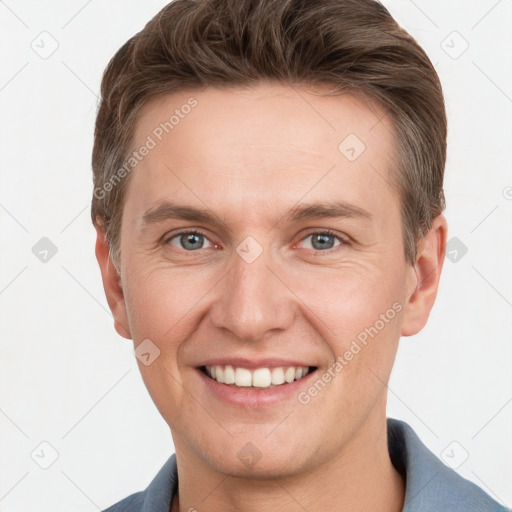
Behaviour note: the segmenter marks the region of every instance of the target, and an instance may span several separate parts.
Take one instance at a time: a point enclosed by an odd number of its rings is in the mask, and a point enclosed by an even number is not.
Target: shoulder
[[[174,453],[166,462],[145,490],[131,495],[107,508],[102,512],[169,512],[172,501],[177,488],[177,474],[176,457]]]
[[[394,465],[403,475],[406,481],[406,494],[403,512],[444,512],[448,511],[453,512],[508,512],[506,508],[499,504],[479,487],[461,476],[443,463],[424,445],[410,426],[403,422],[388,418],[388,444],[391,458]]]

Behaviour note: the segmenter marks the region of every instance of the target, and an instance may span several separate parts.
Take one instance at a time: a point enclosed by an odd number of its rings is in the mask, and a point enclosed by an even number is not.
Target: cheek
[[[345,391],[354,390],[353,396],[361,396],[361,394],[375,395],[384,385],[381,381],[386,382],[392,367],[398,344],[405,300],[404,292],[405,266],[390,261],[390,265],[360,267],[356,269],[340,269],[334,273],[332,278],[324,281],[322,287],[311,287],[308,293],[311,307],[322,321],[316,321],[315,325],[328,345],[334,361],[341,362],[336,373],[340,378],[335,380],[344,389],[343,396],[349,401],[351,394]]]
[[[205,279],[196,276],[194,272],[175,269],[171,271],[167,268],[143,265],[129,274],[130,284],[125,291],[125,297],[134,343],[136,347],[144,340],[149,339],[158,347],[159,353],[157,358],[147,366],[139,360],[138,363],[142,378],[156,406],[167,421],[171,421],[173,417],[172,410],[189,410],[191,404],[187,404],[188,396],[183,391],[187,374],[183,373],[183,368],[181,355],[182,350],[200,322],[201,310],[201,300],[210,287]]]
[[[194,305],[204,293],[204,283],[197,274],[180,270],[173,270],[162,268],[148,268],[150,265],[142,265],[129,275],[130,285],[126,291],[125,298],[129,314],[136,332],[147,337],[151,332],[161,334],[170,330],[192,310]]]
[[[380,265],[361,264],[356,267],[331,269],[326,272],[324,280],[318,274],[309,278],[303,276],[300,281],[301,291],[306,303],[323,322],[327,339],[334,337],[343,340],[356,336],[359,332],[372,325],[397,302],[403,305],[404,274],[401,268],[387,268]],[[397,307],[387,316],[395,317]]]

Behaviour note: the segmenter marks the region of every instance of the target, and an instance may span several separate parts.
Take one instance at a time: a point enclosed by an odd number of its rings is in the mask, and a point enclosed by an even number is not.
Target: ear
[[[438,215],[434,220],[430,231],[419,241],[417,257],[414,265],[410,267],[411,276],[410,283],[411,289],[407,290],[407,296],[401,334],[407,336],[416,334],[425,326],[436,297],[445,256],[445,249],[447,234],[447,223],[444,215]]]
[[[119,335],[130,340],[131,336],[125,302],[120,280],[120,276],[112,261],[107,240],[103,229],[99,226],[95,226],[97,233],[97,237],[95,249],[96,257],[100,267],[103,284],[108,304],[113,315],[115,328]]]

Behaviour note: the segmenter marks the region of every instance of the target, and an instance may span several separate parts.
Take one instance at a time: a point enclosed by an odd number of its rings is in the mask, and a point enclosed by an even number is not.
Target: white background
[[[90,220],[92,134],[101,74],[111,55],[164,5],[166,1],[88,0],[47,1],[5,0],[0,3],[1,188],[0,192],[1,256],[0,274],[1,342],[0,375],[0,510],[5,512],[42,511],[96,511],[146,486],[173,451],[170,433],[144,388],[130,344],[115,333],[104,295],[94,254],[94,233]],[[450,1],[388,0],[383,3],[428,52],[443,82],[449,119],[449,152],[446,173],[446,189],[449,238],[456,237],[469,249],[456,263],[446,260],[438,298],[427,327],[418,336],[403,338],[389,388],[389,415],[407,421],[436,455],[448,454],[460,465],[458,472],[479,485],[500,502],[512,507],[512,154],[512,69],[511,0]],[[31,251],[41,237],[48,237],[59,251],[44,264]],[[30,455],[35,449],[48,464],[53,451],[44,440],[59,454],[49,469],[42,469]],[[33,49],[43,37],[46,50],[59,43],[55,52],[44,60]],[[470,46],[459,58],[452,58],[464,48],[464,39]]]

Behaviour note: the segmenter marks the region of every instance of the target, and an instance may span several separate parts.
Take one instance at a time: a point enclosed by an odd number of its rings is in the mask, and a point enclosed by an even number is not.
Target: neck
[[[388,453],[386,418],[376,425],[366,424],[357,432],[341,453],[317,467],[292,476],[264,479],[253,479],[223,474],[208,467],[189,450],[181,450],[176,446],[179,481],[178,496],[174,499],[172,512],[183,512],[191,510],[261,512],[279,510],[285,512],[301,510],[345,510],[353,512],[375,510],[382,512],[400,512],[403,506],[405,491],[404,481],[392,464]]]

